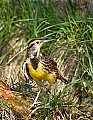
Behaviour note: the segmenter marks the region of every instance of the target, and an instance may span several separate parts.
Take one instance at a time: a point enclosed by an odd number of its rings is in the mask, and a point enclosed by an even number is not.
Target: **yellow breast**
[[[29,70],[29,72],[31,76],[36,82],[38,85],[41,80],[45,80],[49,82],[50,84],[54,84],[55,81],[52,75],[53,74],[49,74],[43,71],[42,66],[43,65],[39,62],[37,69],[34,69],[30,62],[30,60],[27,64],[27,66]]]

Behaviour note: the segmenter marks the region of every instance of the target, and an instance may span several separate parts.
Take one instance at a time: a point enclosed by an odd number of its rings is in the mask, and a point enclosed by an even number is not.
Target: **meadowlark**
[[[40,51],[41,46],[45,43],[51,41],[50,39],[46,38],[47,39],[39,38],[35,38],[33,39],[28,43],[27,52],[27,58],[24,63],[23,66],[23,68],[24,74],[27,79],[31,79],[31,80],[33,79],[37,84],[38,85],[42,87],[44,86],[44,81],[48,81],[51,85],[55,83],[57,80],[58,79],[62,80],[64,83],[68,83],[66,79],[60,74],[60,72],[57,67],[57,63],[55,62],[51,59],[43,55]],[[37,96],[35,100],[36,101],[40,93],[40,91],[39,91]]]
[[[28,44],[27,51],[27,56],[28,56],[23,65],[23,69],[25,77],[28,79],[33,79],[38,85],[43,87],[44,83],[43,85],[42,79],[44,81],[48,81],[51,85],[55,83],[57,80],[58,79],[62,80],[65,83],[67,83],[67,81],[60,73],[60,72],[57,67],[57,63],[52,60],[49,58],[43,55],[40,51],[41,46],[45,43],[51,41],[49,38],[44,39],[42,38],[36,38],[32,39]]]

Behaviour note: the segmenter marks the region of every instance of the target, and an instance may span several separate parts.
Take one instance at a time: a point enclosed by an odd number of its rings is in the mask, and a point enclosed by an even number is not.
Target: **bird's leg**
[[[50,105],[50,103],[53,98],[54,95],[55,97],[55,91],[56,85],[55,87],[56,84],[52,85],[50,85],[50,90],[49,94],[50,92],[49,97],[49,103],[48,101],[47,105]]]
[[[40,87],[40,88],[39,92],[38,92],[33,104],[30,105],[29,109],[30,109],[35,106],[35,105],[41,103],[36,101],[38,100],[38,99],[42,88],[44,84],[43,81],[36,81],[36,82]]]
[[[35,105],[39,103],[39,102],[36,101],[38,100],[41,90],[38,91],[40,92],[38,92],[36,97],[33,103],[33,104],[30,105],[29,109],[30,109],[35,106]]]

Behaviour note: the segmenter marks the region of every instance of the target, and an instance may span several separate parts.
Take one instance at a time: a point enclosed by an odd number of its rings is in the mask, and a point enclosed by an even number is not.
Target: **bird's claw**
[[[38,104],[39,106],[41,103],[42,102],[37,102],[38,98],[40,94],[41,90],[40,90],[37,95],[34,101],[34,103],[29,106],[29,109],[34,108],[32,107],[36,107],[34,106]]]

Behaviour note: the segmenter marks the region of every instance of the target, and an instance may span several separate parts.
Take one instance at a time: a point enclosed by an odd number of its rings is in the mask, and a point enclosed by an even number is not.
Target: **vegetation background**
[[[30,117],[33,119],[44,120],[81,120],[79,119],[86,120],[92,120],[93,118],[93,59],[93,0],[73,0],[75,1],[69,0],[15,0],[1,0],[0,3],[0,80],[6,83],[11,89],[19,94],[24,95],[30,98],[35,98],[37,90],[33,90],[38,87],[34,87],[30,81],[27,83],[22,72],[22,65],[26,57],[26,51],[25,46],[26,48],[28,42],[33,38],[38,37],[47,37],[57,40],[50,44],[50,43],[42,47],[42,51],[47,57],[47,55],[51,58],[58,63],[58,67],[65,78],[67,78],[70,84],[65,85],[59,82],[53,88],[56,93],[54,94],[49,94],[46,89],[42,91],[41,96],[40,94],[39,100],[41,103],[40,107],[36,110],[34,116]],[[12,113],[6,110],[7,104],[2,100],[0,100],[0,108],[1,119],[13,119],[17,119],[12,111]],[[7,114],[13,114],[10,118]]]

